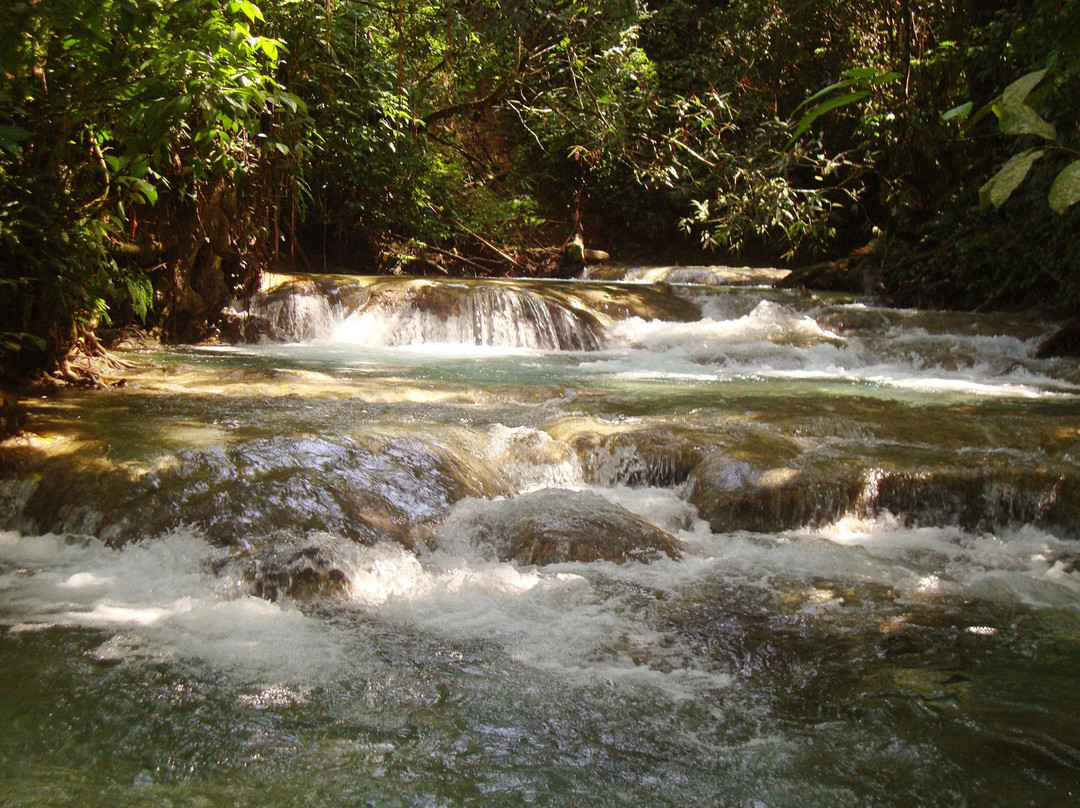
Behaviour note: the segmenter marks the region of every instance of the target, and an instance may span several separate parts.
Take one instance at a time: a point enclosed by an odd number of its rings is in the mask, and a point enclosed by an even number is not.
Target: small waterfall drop
[[[389,289],[343,321],[333,333],[333,341],[386,346],[397,346],[433,343],[574,351],[596,351],[604,342],[603,329],[596,317],[583,308],[575,308],[531,290],[505,286],[466,286],[462,284],[411,284],[405,288]]]
[[[311,280],[295,280],[262,290],[254,295],[246,306],[238,305],[225,312],[223,334],[229,341],[254,343],[267,339],[280,342],[304,342],[328,339],[348,311],[343,305],[329,296]]]

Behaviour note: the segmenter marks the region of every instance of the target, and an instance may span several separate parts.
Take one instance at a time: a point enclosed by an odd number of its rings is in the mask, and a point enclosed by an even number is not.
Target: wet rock
[[[684,483],[702,458],[701,436],[686,430],[652,426],[641,428],[631,428],[586,418],[568,418],[551,425],[548,429],[553,438],[572,447],[579,459],[584,479],[591,484],[608,485],[671,487]]]
[[[1068,321],[1040,344],[1035,354],[1037,358],[1076,357],[1080,357],[1080,316]]]
[[[343,317],[332,298],[311,279],[298,279],[256,294],[249,302],[247,311],[239,315],[244,328],[244,341],[253,342],[267,337],[274,340],[291,342],[323,339],[330,336],[335,326]]]
[[[5,392],[0,392],[0,439],[18,433],[25,427],[27,420],[27,413],[25,409],[16,397]]]
[[[870,514],[887,511],[901,518],[906,524],[926,526],[959,526],[968,530],[994,530],[1011,525],[1030,524],[1062,528],[1072,535],[1076,532],[1076,517],[1080,509],[1080,480],[1076,474],[1065,475],[1047,470],[978,468],[958,469],[941,468],[907,472],[897,471],[881,474],[868,488],[861,510]]]
[[[747,531],[772,532],[835,521],[854,507],[864,486],[862,475],[857,469],[825,466],[802,468],[791,465],[764,468],[747,461],[718,454],[701,463],[691,475],[687,497],[715,532]]]
[[[276,537],[263,542],[259,546],[242,552],[216,564],[214,571],[221,577],[232,580],[238,589],[268,600],[276,601],[284,597],[300,600],[311,600],[345,596],[348,592],[350,560],[355,554],[355,543],[327,534],[315,533],[304,538]]]
[[[370,302],[357,313],[357,322],[365,325],[370,338],[386,345],[437,343],[521,347],[548,350],[593,351],[601,346],[603,329],[596,317],[589,311],[571,307],[525,284],[472,284],[465,282],[441,283],[430,280],[409,280],[396,282],[382,281],[374,290]]]
[[[643,518],[591,492],[578,492],[560,489],[546,489],[509,499],[489,502],[470,502],[459,510],[444,527],[444,531],[466,536],[471,543],[481,548],[490,548],[499,560],[531,565],[605,560],[621,563],[631,560],[648,561],[664,556],[677,559],[680,555],[679,543],[675,537]]]
[[[368,545],[387,540],[410,547],[414,526],[443,517],[454,502],[467,496],[486,496],[501,493],[480,463],[458,456],[446,447],[411,438],[393,438],[361,446],[348,439],[292,438],[255,439],[229,448],[203,450],[187,455],[177,467],[159,476],[162,490],[173,491],[174,519],[199,526],[213,543],[229,545],[244,537],[264,535],[284,527],[306,532],[326,532]]]
[[[548,285],[542,289],[543,293],[564,300],[566,305],[577,307],[584,306],[595,313],[611,320],[618,320],[635,317],[650,321],[655,320],[678,322],[691,322],[700,319],[701,311],[698,305],[679,295],[666,283],[637,284],[628,286],[597,283],[583,283],[579,284]]]
[[[465,497],[495,496],[506,492],[481,460],[441,444],[408,437],[383,438],[362,444],[354,439],[277,436],[188,451],[164,461],[160,470],[138,473],[118,466],[71,467],[60,461],[46,465],[37,472],[37,483],[16,512],[7,515],[5,527],[35,533],[55,532],[93,535],[116,547],[184,525],[194,526],[215,546],[237,546],[284,529],[301,534],[324,532],[367,545],[385,541],[412,546],[414,528],[443,519],[455,502]]]
[[[884,332],[893,325],[893,318],[886,312],[874,309],[844,308],[844,309],[828,311],[816,317],[819,326],[837,334],[846,336],[863,332]]]
[[[689,479],[687,498],[716,533],[740,530],[771,532],[829,523],[849,513],[870,518],[887,511],[909,526],[954,526],[973,531],[993,531],[1012,525],[1031,524],[1054,529],[1066,536],[1075,536],[1080,512],[1080,474],[1060,468],[1007,468],[989,465],[967,467],[927,466],[897,467],[885,460],[884,468],[868,457],[861,462],[833,457],[811,461],[795,455],[784,465],[773,465],[728,454],[715,454],[695,468]]]
[[[776,288],[789,289],[802,288],[829,291],[857,293],[866,293],[873,283],[868,276],[867,266],[862,262],[850,259],[842,259],[835,261],[827,261],[799,268],[793,271],[784,278],[775,283]]]
[[[253,344],[272,338],[273,328],[267,318],[248,312],[238,312],[231,308],[225,308],[220,314],[218,324],[218,337],[221,341],[232,344],[243,343]]]

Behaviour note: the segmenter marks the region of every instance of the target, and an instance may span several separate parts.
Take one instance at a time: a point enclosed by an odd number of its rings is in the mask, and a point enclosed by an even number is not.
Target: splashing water
[[[1070,805],[1080,791],[1076,675],[1080,656],[1080,428],[1080,379],[1071,364],[1032,358],[1041,328],[1004,318],[900,312],[765,291],[680,287],[701,317],[644,316],[642,298],[659,311],[689,312],[670,290],[615,285],[351,282],[340,278],[310,280],[303,305],[278,298],[279,310],[331,312],[331,319],[286,336],[310,341],[161,351],[121,389],[32,403],[33,435],[4,445],[0,527],[0,802],[15,804],[506,805]],[[508,533],[537,547],[556,533],[570,559],[599,547],[599,558],[535,565],[498,559]],[[677,553],[626,553],[630,536],[668,537]]]

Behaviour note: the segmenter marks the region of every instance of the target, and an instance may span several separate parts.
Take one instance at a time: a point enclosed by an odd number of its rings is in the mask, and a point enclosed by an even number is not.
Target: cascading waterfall
[[[495,346],[544,350],[589,351],[598,350],[603,339],[601,325],[590,312],[561,305],[525,289],[475,286],[458,289],[441,285],[419,287],[407,295],[388,300],[376,299],[341,323],[334,332],[333,339],[342,342],[372,345],[395,346],[436,343],[458,345]]]
[[[1075,364],[1033,356],[1045,328],[1027,318],[891,311],[856,300],[715,285],[697,268],[691,273],[637,271],[681,285],[311,277],[276,279],[238,320],[235,343],[134,354],[126,387],[31,402],[31,432],[0,445],[0,804],[500,805],[1070,805],[1080,791],[1080,695],[1080,377]]]

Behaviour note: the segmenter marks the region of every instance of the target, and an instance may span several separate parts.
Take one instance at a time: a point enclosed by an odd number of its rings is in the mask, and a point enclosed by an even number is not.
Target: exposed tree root
[[[34,385],[51,390],[55,390],[70,386],[97,389],[125,386],[126,380],[122,378],[109,381],[107,376],[132,369],[134,364],[119,358],[107,350],[92,329],[85,327],[79,329],[78,337],[66,354],[57,358],[53,368],[39,376]]]

